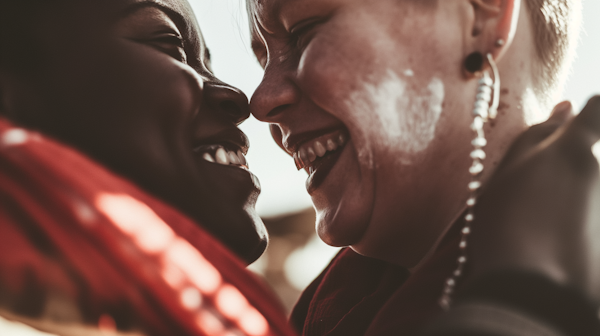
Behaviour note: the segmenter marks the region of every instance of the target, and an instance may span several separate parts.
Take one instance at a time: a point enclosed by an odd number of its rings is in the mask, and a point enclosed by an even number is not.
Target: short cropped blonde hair
[[[539,92],[551,99],[556,95],[560,93],[574,57],[581,23],[581,0],[524,0],[530,15],[534,33],[536,52],[540,62],[539,73],[534,75],[535,85]]]

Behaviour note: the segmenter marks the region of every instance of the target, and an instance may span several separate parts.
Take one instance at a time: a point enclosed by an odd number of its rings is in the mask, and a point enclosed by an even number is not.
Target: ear
[[[474,13],[474,18],[472,34],[471,52],[478,51],[485,55],[490,53],[497,62],[511,43],[514,37],[516,30],[521,7],[521,0],[470,0]]]

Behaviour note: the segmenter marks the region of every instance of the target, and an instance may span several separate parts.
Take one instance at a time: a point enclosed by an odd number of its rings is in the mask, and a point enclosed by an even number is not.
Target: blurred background
[[[252,171],[259,177],[262,185],[262,192],[257,205],[258,212],[264,219],[271,236],[271,242],[267,251],[251,268],[264,276],[281,298],[288,310],[292,307],[300,292],[328,263],[338,249],[327,246],[318,239],[314,232],[315,215],[304,187],[306,173],[296,170],[292,159],[277,146],[271,138],[267,125],[251,118],[240,127],[250,138],[251,148],[247,157]],[[189,0],[193,6],[212,56],[214,71],[220,79],[242,89],[249,98],[261,80],[263,72],[253,55],[250,45],[248,21],[243,0]],[[577,52],[577,57],[563,96],[573,102],[578,111],[594,93],[600,94],[600,20],[596,19],[600,11],[600,0],[583,0],[583,17],[584,23]]]

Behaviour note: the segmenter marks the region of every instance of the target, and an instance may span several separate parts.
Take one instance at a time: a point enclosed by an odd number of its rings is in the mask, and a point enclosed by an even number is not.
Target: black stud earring
[[[465,60],[464,65],[465,68],[469,73],[474,74],[477,72],[481,71],[483,66],[484,60],[483,54],[479,52],[474,52],[470,54],[469,54]]]

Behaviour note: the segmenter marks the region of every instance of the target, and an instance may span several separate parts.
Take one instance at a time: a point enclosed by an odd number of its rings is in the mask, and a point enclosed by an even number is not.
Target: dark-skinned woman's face
[[[238,90],[218,81],[211,73],[209,56],[191,9],[185,0],[63,0],[59,1],[14,1],[0,11],[1,38],[0,61],[0,113],[25,126],[39,130],[79,149],[104,165],[179,209],[196,220],[248,262],[255,260],[265,249],[267,237],[264,227],[253,208],[259,192],[258,180],[247,170],[243,156],[248,146],[246,138],[236,125],[248,117],[247,98]]]

